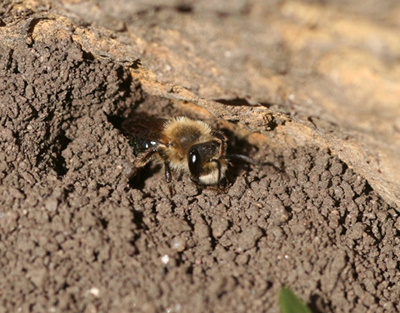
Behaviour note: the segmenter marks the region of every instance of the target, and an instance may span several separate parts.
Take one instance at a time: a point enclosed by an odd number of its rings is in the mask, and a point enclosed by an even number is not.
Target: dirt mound
[[[367,182],[329,152],[306,146],[291,150],[246,149],[232,136],[230,150],[248,154],[265,164],[260,166],[236,166],[231,169],[230,187],[226,193],[199,189],[184,175],[174,177],[175,189],[179,191],[171,200],[161,167],[150,165],[133,182],[128,182],[133,155],[127,139],[118,128],[118,119],[124,117],[137,105],[151,113],[174,114],[169,102],[144,95],[125,69],[104,60],[96,60],[70,40],[61,42],[49,40],[45,43],[21,44],[19,48],[0,47],[0,262],[0,312],[278,312],[278,293],[283,284],[289,286],[317,312],[399,312],[400,278],[398,272],[400,218],[396,210],[388,206],[371,188]]]

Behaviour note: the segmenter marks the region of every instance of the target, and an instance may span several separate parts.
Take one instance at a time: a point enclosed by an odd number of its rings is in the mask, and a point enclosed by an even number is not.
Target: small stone
[[[172,239],[171,246],[173,249],[179,252],[181,252],[185,250],[186,246],[186,242],[183,238],[179,237],[176,237]]]

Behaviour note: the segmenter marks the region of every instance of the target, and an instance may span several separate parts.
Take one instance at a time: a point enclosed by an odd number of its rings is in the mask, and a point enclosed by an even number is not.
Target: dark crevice
[[[235,98],[237,99],[228,100],[222,99],[218,100],[214,100],[217,102],[225,105],[234,106],[249,106],[254,107],[252,106],[257,106],[259,105],[254,105],[250,104],[247,100],[239,98]]]
[[[366,181],[365,184],[364,188],[362,192],[362,194],[369,195],[370,195],[370,193],[374,191],[370,184],[369,185],[368,181]]]
[[[178,12],[185,13],[191,13],[193,11],[193,7],[191,5],[187,4],[183,4],[185,3],[181,4],[180,4],[175,7],[175,8]]]
[[[103,218],[99,218],[99,221],[104,230],[106,230],[108,226],[108,222],[107,220]]]
[[[268,130],[271,131],[275,130],[278,125],[279,125],[276,120],[274,116],[272,114],[268,116],[270,117],[268,118],[270,119],[266,120],[266,124],[265,125]],[[283,121],[282,120],[281,125],[285,125],[285,121]]]
[[[121,130],[122,123],[124,120],[124,118],[115,115],[111,116],[106,114],[108,122],[110,123],[116,128],[120,130]]]
[[[134,69],[139,69],[142,65],[140,59],[135,60],[131,65],[131,68]]]
[[[132,76],[122,67],[118,67],[116,71],[117,73],[118,78],[122,81],[121,82],[119,85],[119,89],[120,91],[124,91],[125,94],[124,97],[129,97],[130,95],[132,84]]]
[[[29,25],[27,29],[27,32],[30,36],[33,32],[35,27],[40,21],[44,20],[48,20],[48,18],[44,17],[40,17],[42,18],[31,18],[28,22]]]
[[[333,311],[333,309],[331,303],[326,303],[321,297],[317,295],[313,295],[310,300],[309,307],[313,313],[320,313]]]
[[[86,51],[82,49],[82,52],[84,60],[89,61],[93,61],[95,60],[95,56],[90,52]]]
[[[64,133],[61,133],[55,140],[56,144],[53,146],[57,147],[57,149],[56,153],[57,157],[54,161],[54,169],[57,173],[58,175],[63,176],[67,173],[68,169],[67,170],[66,162],[63,156],[62,157],[62,152],[66,149],[68,145],[71,141],[70,139],[66,137]]]
[[[137,226],[137,230],[147,229],[146,228],[146,226],[143,221],[144,215],[145,214],[141,211],[134,210],[132,211],[133,215],[133,223]],[[133,245],[135,242],[135,240],[133,240]]]

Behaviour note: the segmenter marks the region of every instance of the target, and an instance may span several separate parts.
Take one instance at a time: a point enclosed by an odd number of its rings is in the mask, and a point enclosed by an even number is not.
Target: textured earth
[[[400,217],[398,211],[384,202],[363,178],[327,150],[322,151],[312,146],[274,149],[264,146],[252,146],[244,139],[228,131],[231,152],[247,154],[260,162],[259,166],[232,164],[225,194],[211,189],[200,190],[184,175],[174,174],[176,195],[170,199],[162,168],[154,163],[146,167],[129,181],[134,158],[128,140],[118,128],[122,120],[137,110],[165,116],[194,113],[181,112],[170,101],[145,95],[125,69],[109,61],[96,59],[71,40],[56,41],[49,37],[46,42],[25,43],[13,49],[0,44],[0,265],[0,312],[279,312],[278,302],[280,287],[288,286],[316,312],[398,312],[400,308],[400,274],[398,270]],[[208,120],[217,127],[217,121]]]

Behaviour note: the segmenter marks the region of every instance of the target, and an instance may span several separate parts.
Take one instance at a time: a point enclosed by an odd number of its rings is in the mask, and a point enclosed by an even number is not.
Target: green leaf
[[[305,303],[298,297],[288,288],[284,286],[281,290],[280,297],[280,304],[281,312],[284,313],[311,313],[311,311]]]

